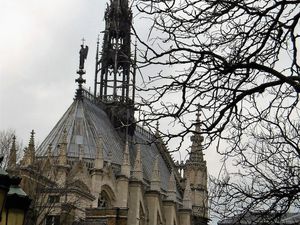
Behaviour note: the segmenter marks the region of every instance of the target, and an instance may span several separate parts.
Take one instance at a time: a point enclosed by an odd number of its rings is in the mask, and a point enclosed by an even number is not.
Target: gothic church
[[[16,159],[16,149],[14,143],[10,151],[8,169],[12,173],[22,176],[22,188],[34,199],[27,220],[27,224],[62,225],[92,225],[205,225],[209,222],[208,211],[207,170],[201,146],[204,137],[198,134],[200,130],[199,114],[196,118],[195,134],[191,138],[191,152],[187,161],[179,166],[174,162],[158,132],[152,133],[136,123],[134,118],[135,102],[135,56],[131,49],[131,32],[132,13],[128,6],[128,0],[111,0],[105,12],[105,28],[102,49],[98,45],[97,54],[94,92],[91,93],[83,88],[85,70],[84,63],[88,50],[87,46],[82,45],[80,53],[80,64],[77,73],[80,77],[76,80],[78,88],[73,102],[43,142],[36,149],[33,131],[22,160],[17,164]]]

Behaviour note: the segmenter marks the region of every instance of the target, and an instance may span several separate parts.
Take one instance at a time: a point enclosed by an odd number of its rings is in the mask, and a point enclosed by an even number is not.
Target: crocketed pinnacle
[[[67,165],[67,131],[65,127],[61,136],[59,147],[59,159],[58,161],[59,165]]]
[[[103,145],[103,140],[101,136],[99,135],[96,139],[96,156],[94,164],[94,168],[97,169],[102,169],[104,164],[103,151],[104,150]]]
[[[196,115],[195,133],[194,134],[191,138],[192,143],[190,157],[189,162],[204,162],[203,155],[202,143],[204,139],[202,135],[199,133],[201,133],[200,120],[200,107],[198,107],[198,111]]]
[[[123,158],[123,160],[121,168],[121,174],[127,176],[125,177],[130,177],[130,163],[129,150],[129,146],[128,141],[126,141],[124,149]]]
[[[155,159],[152,172],[150,188],[151,190],[160,191],[160,176],[159,165],[158,167],[159,163],[159,159],[158,154]]]
[[[35,133],[34,130],[32,130],[29,142],[28,149],[27,148],[28,154],[28,158],[29,162],[28,160],[29,165],[32,165],[34,163],[35,159],[35,142],[34,137]]]
[[[137,144],[136,149],[136,157],[134,165],[133,173],[132,176],[138,180],[141,181],[143,180],[142,162],[141,159],[141,151],[140,144]]]
[[[174,172],[172,171],[170,176],[169,179],[168,186],[167,199],[175,202],[176,200],[176,182],[174,174]]]

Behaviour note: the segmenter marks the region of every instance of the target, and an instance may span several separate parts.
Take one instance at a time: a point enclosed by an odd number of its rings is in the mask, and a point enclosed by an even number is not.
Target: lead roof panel
[[[124,142],[113,126],[104,110],[100,107],[87,99],[82,100],[75,100],[42,143],[37,150],[37,156],[46,156],[49,144],[52,144],[52,153],[54,156],[58,155],[59,148],[58,148],[64,128],[67,132],[67,156],[73,158],[79,157],[81,151],[82,152],[83,158],[91,160],[95,158],[96,148],[95,140],[100,136],[102,137],[104,150],[103,155],[106,162],[108,159],[109,151],[111,151],[112,163],[121,165],[123,157]],[[141,153],[144,179],[150,181],[155,157],[159,154],[159,165],[161,177],[161,187],[165,190],[167,190],[168,182],[170,175],[170,171],[166,163],[160,153],[153,139],[153,135],[139,127],[132,138],[129,138],[129,147],[131,166],[133,166],[136,154],[136,144],[139,143],[141,147]]]

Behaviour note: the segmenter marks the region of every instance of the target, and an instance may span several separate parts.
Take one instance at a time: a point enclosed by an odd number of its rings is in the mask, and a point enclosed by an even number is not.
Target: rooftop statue
[[[84,69],[84,63],[87,57],[88,51],[88,46],[83,47],[85,46],[83,45],[82,43],[81,48],[79,52],[80,56],[79,69]]]

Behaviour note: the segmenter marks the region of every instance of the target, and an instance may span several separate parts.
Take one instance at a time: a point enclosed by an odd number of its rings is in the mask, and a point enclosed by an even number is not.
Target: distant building
[[[88,49],[83,43],[80,55],[80,64],[78,72],[79,78],[75,80],[79,85],[73,102],[40,146],[36,150],[33,131],[23,158],[19,164],[16,163],[16,150],[14,144],[10,153],[9,170],[22,176],[22,187],[33,199],[33,204],[28,224],[33,224],[56,225],[60,224],[137,225],[206,225],[209,219],[208,213],[207,172],[206,162],[203,158],[202,145],[203,137],[199,134],[200,128],[199,114],[194,134],[191,139],[192,145],[189,159],[180,165],[175,164],[160,136],[159,132],[153,133],[134,123],[135,69],[135,58],[131,55],[131,36],[130,38],[132,14],[128,6],[128,0],[112,0],[105,13],[105,26],[104,37],[101,54],[97,54],[95,82],[95,92],[91,93],[83,88],[84,62]]]
[[[244,215],[240,214],[233,217],[222,220],[218,222],[218,225],[300,225],[300,213],[287,213],[282,216],[277,216],[274,214],[259,212],[249,212]]]

